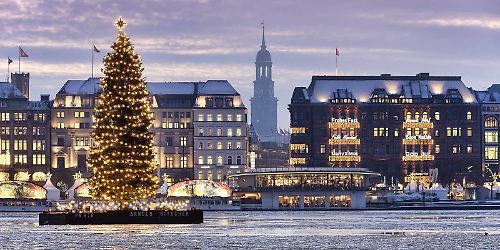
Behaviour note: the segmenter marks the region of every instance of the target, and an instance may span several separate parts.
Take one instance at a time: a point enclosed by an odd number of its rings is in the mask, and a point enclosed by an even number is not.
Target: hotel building
[[[224,180],[227,173],[231,171],[237,172],[246,166],[247,145],[246,132],[246,110],[239,95],[227,81],[208,81],[206,82],[148,82],[147,87],[150,94],[151,108],[155,118],[151,131],[155,133],[154,144],[158,171],[161,181],[172,183],[195,178]],[[54,183],[62,180],[70,186],[73,182],[73,174],[80,172],[88,177],[90,173],[86,162],[92,142],[91,136],[92,126],[92,115],[96,94],[99,90],[99,83],[97,78],[85,80],[68,80],[57,94],[52,109],[52,134],[51,171],[55,178]]]
[[[12,74],[12,79],[17,81],[22,81],[25,87],[23,93],[12,83],[4,82],[0,83],[0,182],[7,181],[29,181],[42,186],[45,182],[49,171],[50,157],[50,139],[49,135],[50,131],[50,103],[48,95],[42,95],[40,101],[28,101],[29,74],[21,73]]]
[[[415,76],[392,76],[388,73],[377,76],[314,76],[309,87],[296,87],[289,106],[291,133],[290,149],[291,153],[290,164],[296,167],[364,168],[380,173],[385,177],[387,184],[415,181],[425,184],[432,182],[430,172],[437,174],[437,181],[443,184],[455,182],[462,183],[463,179],[478,184],[482,183],[481,156],[481,110],[473,91],[467,88],[459,76],[431,76],[427,73],[422,73]]]

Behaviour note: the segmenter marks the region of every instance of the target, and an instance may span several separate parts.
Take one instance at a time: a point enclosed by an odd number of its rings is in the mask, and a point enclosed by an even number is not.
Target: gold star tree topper
[[[121,31],[123,31],[123,30],[127,23],[126,23],[124,19],[120,16],[115,22],[115,26]]]

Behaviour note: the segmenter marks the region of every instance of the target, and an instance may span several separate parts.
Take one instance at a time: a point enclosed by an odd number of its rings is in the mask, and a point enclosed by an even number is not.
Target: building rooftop
[[[492,84],[487,90],[481,91],[475,91],[475,92],[478,102],[483,103],[500,103],[500,84],[496,83],[498,84]]]
[[[427,73],[421,73],[414,76],[393,76],[389,74],[383,74],[379,76],[313,76],[311,83],[305,92],[303,87],[296,88],[293,99],[301,99],[309,101],[312,103],[323,103],[333,98],[351,98],[355,99],[359,102],[367,102],[374,97],[381,97],[393,95],[399,98],[420,98],[422,99],[431,98],[436,95],[451,96],[455,98],[462,98],[463,102],[468,103],[477,103],[476,97],[472,91],[466,87],[462,81],[460,76],[431,76]]]
[[[0,82],[0,98],[25,98],[18,88],[17,88],[12,84],[8,82]]]

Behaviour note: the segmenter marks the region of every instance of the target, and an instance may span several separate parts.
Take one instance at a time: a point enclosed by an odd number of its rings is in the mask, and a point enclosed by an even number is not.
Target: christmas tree
[[[119,31],[116,40],[111,47],[112,51],[104,58],[104,77],[100,79],[101,92],[97,96],[95,110],[94,130],[92,134],[94,145],[89,156],[89,163],[93,170],[93,175],[90,179],[91,193],[94,199],[118,202],[122,209],[127,209],[130,202],[151,198],[155,196],[158,186],[158,180],[155,174],[155,167],[153,148],[153,134],[147,130],[153,123],[153,115],[150,109],[145,81],[142,75],[143,70],[141,60],[138,55],[134,53],[134,48],[124,31],[125,21],[120,17],[115,23]]]

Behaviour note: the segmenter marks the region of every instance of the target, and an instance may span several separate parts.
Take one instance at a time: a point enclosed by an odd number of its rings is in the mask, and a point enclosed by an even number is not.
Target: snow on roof
[[[18,90],[15,86],[8,82],[0,82],[0,98],[24,98],[23,94]]]
[[[308,89],[312,103],[325,102],[332,97],[332,93],[340,89],[346,89],[353,94],[354,99],[362,102],[366,102],[371,98],[372,94],[375,89],[384,89],[390,95],[392,94],[403,95],[407,98],[429,98],[433,95],[441,94],[446,95],[448,89],[457,89],[463,98],[464,102],[469,103],[477,103],[475,96],[465,85],[459,77],[447,76],[386,76],[313,76],[312,82]]]
[[[190,95],[194,94],[195,84],[197,83],[193,82],[148,82],[147,85],[147,89],[151,94],[155,94],[159,95],[164,94],[181,94]]]
[[[208,81],[204,83],[200,83],[198,89],[198,93],[201,95],[240,95],[227,80],[208,80]]]
[[[99,87],[99,79],[97,78],[90,78],[86,80],[68,80],[59,91],[57,94],[64,94],[75,95],[80,94],[78,95],[89,94],[94,94],[98,91]]]
[[[500,84],[492,84],[487,90],[483,91],[475,91],[476,96],[479,102],[482,103],[500,103]]]

